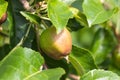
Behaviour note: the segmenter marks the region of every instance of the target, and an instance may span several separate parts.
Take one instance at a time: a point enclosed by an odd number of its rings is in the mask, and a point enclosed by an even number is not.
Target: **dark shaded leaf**
[[[81,11],[83,11],[82,6],[82,4],[84,0],[76,0],[70,5],[80,10]]]
[[[21,4],[20,0],[16,1],[18,0],[9,0],[8,3],[9,3],[8,8],[10,18],[9,22],[10,28],[10,40],[11,46],[12,48],[16,46],[24,35],[25,35],[27,29],[28,23],[28,22],[20,13],[20,11],[24,11],[23,5]]]
[[[73,45],[72,51],[69,57],[69,59],[72,64],[75,68],[79,75],[82,75],[87,72],[93,69],[96,69],[97,68],[95,64],[94,60],[91,54],[88,50],[74,46]]]
[[[46,66],[51,69],[51,68],[55,68],[60,67],[64,69],[66,73],[66,74],[63,75],[62,78],[64,80],[65,79],[69,72],[69,68],[67,63],[66,60],[62,59],[63,60],[55,60],[49,57],[45,54],[43,54],[44,56],[44,58],[46,62]]]
[[[67,27],[69,27],[71,31],[76,31],[83,28],[83,25],[82,27],[78,21],[77,22],[75,18],[71,19],[68,21]]]

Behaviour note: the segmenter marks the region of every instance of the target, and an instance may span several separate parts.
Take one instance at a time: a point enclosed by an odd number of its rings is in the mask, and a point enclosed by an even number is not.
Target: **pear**
[[[57,33],[57,31],[55,27],[51,27],[47,29],[42,32],[40,36],[40,40],[39,44],[40,42],[40,47],[43,52],[50,57],[56,60],[59,60],[63,58],[69,54],[72,48],[72,40],[70,32],[66,29],[68,28],[64,28],[60,33]]]
[[[4,13],[1,18],[0,20],[0,24],[4,23],[6,21],[7,17],[7,13]]]

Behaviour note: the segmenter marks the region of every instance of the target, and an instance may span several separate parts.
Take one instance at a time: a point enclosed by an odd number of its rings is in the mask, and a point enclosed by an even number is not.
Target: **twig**
[[[107,10],[111,9],[110,8],[110,5],[104,0],[100,0],[103,5],[103,7]]]
[[[73,80],[80,80],[80,76],[79,76],[73,74],[69,74],[69,77]]]
[[[40,16],[40,18],[46,20],[50,21],[50,19],[49,18]]]
[[[23,37],[20,41],[17,46],[21,46],[24,42],[28,36],[30,31],[31,25],[30,23],[27,30],[27,31],[25,35],[24,37],[23,35]]]
[[[18,0],[23,4],[24,10],[25,8],[28,12],[31,8],[28,1],[26,0]]]
[[[4,30],[3,29],[0,25],[0,31]]]

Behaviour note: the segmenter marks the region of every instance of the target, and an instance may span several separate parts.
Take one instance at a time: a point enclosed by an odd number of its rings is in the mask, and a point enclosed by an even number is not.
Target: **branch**
[[[23,35],[23,37],[20,41],[17,46],[21,46],[24,42],[28,36],[31,28],[31,24],[29,24],[27,31],[25,35],[24,37]]]
[[[30,11],[31,8],[28,1],[26,0],[19,0],[22,4],[25,10]]]
[[[72,74],[67,75],[73,80],[80,80],[80,76],[79,76]]]

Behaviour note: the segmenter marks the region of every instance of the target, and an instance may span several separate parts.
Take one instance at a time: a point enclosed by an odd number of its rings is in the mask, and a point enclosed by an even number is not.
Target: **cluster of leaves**
[[[107,0],[100,2],[103,0],[10,0],[4,1],[6,0],[0,0],[0,19],[3,14],[7,12],[8,16],[6,21],[0,27],[3,30],[0,30],[0,79],[3,80],[56,80],[74,79],[76,78],[82,80],[103,80],[101,79],[108,80],[120,80],[120,67],[113,63],[116,63],[113,58],[113,54],[116,49],[115,47],[118,46],[115,29],[119,34],[119,30],[120,25],[119,23],[120,19],[118,18],[119,14],[120,2],[119,0]],[[63,59],[61,60],[55,60],[50,58],[41,52],[38,43],[38,37],[42,31],[51,26],[54,25],[59,33],[63,28],[67,26],[67,27],[71,32],[73,43],[72,50],[69,56],[68,55],[68,60]],[[70,76],[74,75],[75,77]],[[119,63],[116,64],[120,64],[120,61]]]

